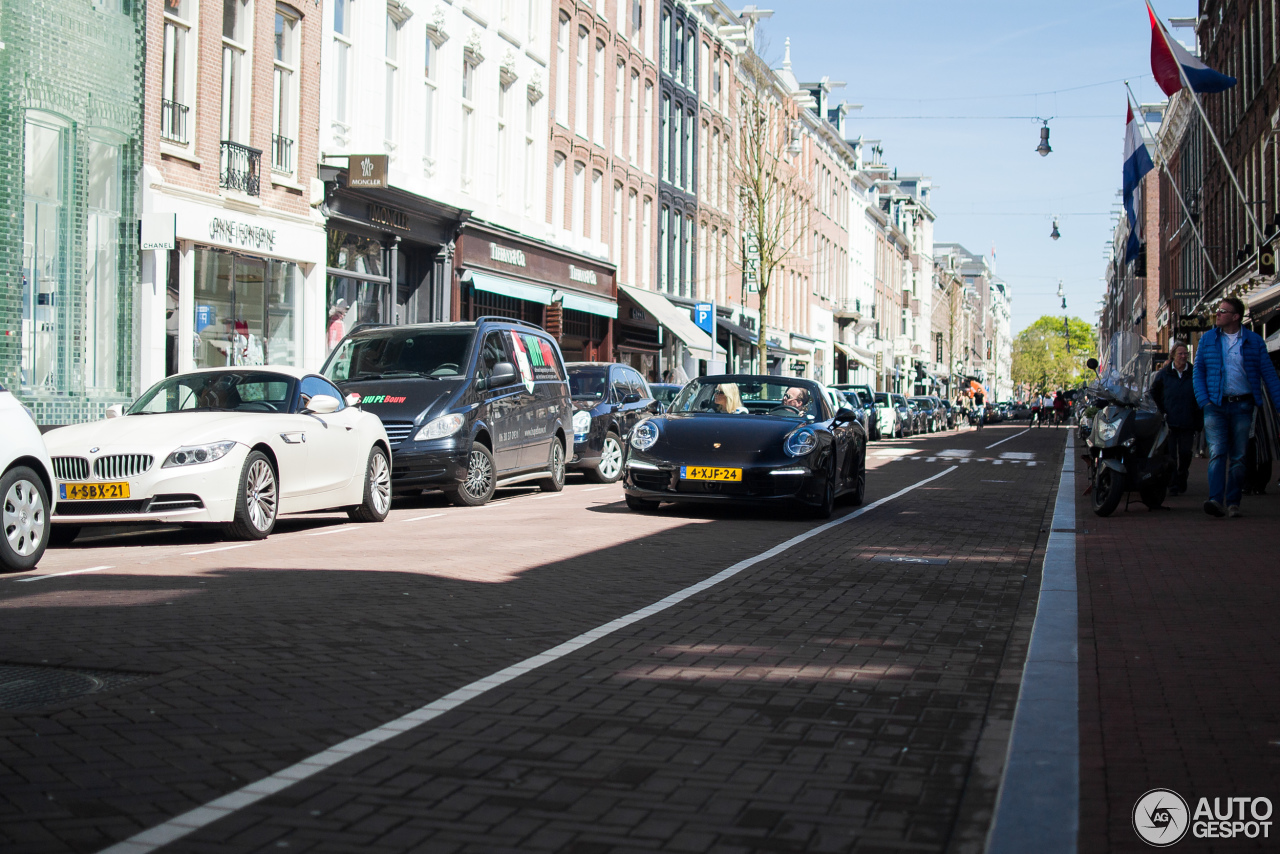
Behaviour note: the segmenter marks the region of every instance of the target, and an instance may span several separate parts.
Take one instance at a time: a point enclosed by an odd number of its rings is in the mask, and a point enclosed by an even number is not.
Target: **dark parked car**
[[[660,404],[665,409],[672,402],[683,386],[677,383],[650,383],[649,388],[652,395]]]
[[[877,423],[878,419],[873,400],[870,396],[864,396],[861,392],[854,390],[835,390],[842,396],[849,406],[853,408],[858,415],[859,419],[867,433],[869,441],[871,439],[873,428]]]
[[[841,495],[861,504],[865,491],[866,436],[852,409],[833,411],[820,385],[811,381],[762,375],[726,375],[699,378],[687,384],[665,414],[641,421],[632,431],[628,441],[624,486],[627,505],[634,511],[654,510],[663,502],[801,504],[820,517],[828,517]]]
[[[918,411],[923,417],[923,432],[937,432],[940,428],[941,415],[939,411],[939,405],[934,398],[926,396],[917,396],[910,399],[911,403],[915,405]]]
[[[939,404],[944,414],[945,429],[953,429],[956,427],[957,415],[957,409],[949,400],[939,399]]]
[[[538,326],[502,317],[483,317],[473,322],[364,327],[347,334],[326,361],[322,373],[345,393],[359,395],[358,405],[381,418],[392,449],[391,487],[394,494],[418,493],[425,489],[442,489],[454,503],[471,506],[486,504],[497,487],[535,480],[544,491],[559,492],[563,487],[572,411],[564,363],[556,341]]]
[[[590,480],[599,483],[614,483],[622,475],[623,439],[639,420],[660,410],[660,405],[653,397],[647,383],[635,369],[627,365],[596,362],[574,362],[567,365],[572,404],[575,410],[572,419],[574,445],[568,468],[575,471],[583,471]]]
[[[844,392],[856,392],[867,408],[871,410],[869,420],[869,438],[872,442],[881,440],[880,420],[875,411],[875,393],[870,386],[862,384],[838,384],[831,387]]]
[[[898,394],[890,394],[890,399],[898,413],[899,419],[899,437],[905,437],[914,435],[918,433],[918,420],[915,412],[910,406],[904,395]]]

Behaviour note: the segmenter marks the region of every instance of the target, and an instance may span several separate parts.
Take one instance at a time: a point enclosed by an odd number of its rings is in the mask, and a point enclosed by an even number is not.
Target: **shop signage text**
[[[361,188],[366,189],[387,187],[387,176],[388,154],[379,155],[350,155],[349,160],[347,186],[353,188]]]
[[[597,285],[597,277],[595,271],[580,269],[571,264],[569,267],[569,276],[570,280],[586,284],[593,285]]]
[[[170,250],[176,248],[176,213],[143,213],[140,217],[140,240],[139,249],[144,250]]]
[[[370,203],[368,207],[368,219],[372,223],[404,231],[409,231],[408,216],[405,212],[381,205]]]
[[[214,216],[209,220],[209,239],[222,243],[262,250],[273,251],[276,240],[276,229],[251,225],[226,218]]]
[[[491,243],[490,258],[494,260],[522,268],[527,266],[525,255],[521,250],[504,247]]]

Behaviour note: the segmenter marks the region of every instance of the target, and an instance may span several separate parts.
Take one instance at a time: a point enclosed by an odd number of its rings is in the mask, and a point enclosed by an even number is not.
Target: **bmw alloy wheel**
[[[41,496],[34,483],[19,479],[11,485],[4,499],[2,515],[3,530],[11,550],[19,557],[29,557],[40,547],[45,529],[45,508]]]
[[[277,507],[277,489],[275,475],[269,463],[264,459],[258,459],[253,461],[246,476],[246,506],[250,523],[259,531],[269,530],[275,518]]]
[[[388,512],[391,501],[390,472],[387,460],[383,453],[376,453],[371,456],[368,476],[370,484],[370,495],[375,509],[380,515]]]
[[[493,477],[493,469],[489,457],[485,454],[473,449],[469,458],[467,477],[461,487],[474,499],[481,500],[491,491],[490,483]]]

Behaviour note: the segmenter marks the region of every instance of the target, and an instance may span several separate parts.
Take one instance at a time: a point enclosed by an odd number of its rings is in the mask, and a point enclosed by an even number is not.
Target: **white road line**
[[[555,498],[560,497],[564,495],[563,491],[562,493],[550,493],[542,495],[534,496],[529,500],[541,500],[551,498]]]
[[[611,488],[609,487],[615,484],[607,484],[609,485],[600,486],[587,489],[580,491],[587,492],[591,492]]]
[[[362,526],[344,526],[342,527],[316,532],[307,533],[303,536],[319,536],[345,532],[356,530]]]
[[[583,633],[563,643],[460,688],[397,719],[346,740],[284,769],[137,834],[104,850],[101,854],[147,854],[331,767],[343,761],[422,725],[489,691],[590,645],[633,624],[662,612],[758,564],[944,476],[958,467],[952,467],[839,518],[798,535],[652,604]]]
[[[185,553],[181,556],[186,556],[199,555],[241,548],[254,545],[257,543],[244,543],[218,547]]]
[[[1040,590],[1017,701],[1006,760],[986,848],[990,854],[1018,854],[1032,850],[1045,854],[1073,854],[1077,851],[1079,823],[1079,793],[1078,602],[1076,566],[1075,464],[1073,434],[1068,430],[1065,453],[1044,560]]]
[[[59,577],[99,571],[113,568],[113,566],[103,565],[89,568],[49,574],[34,576],[18,579],[15,581],[22,582],[30,582]]]
[[[427,519],[435,518],[444,516],[444,513],[437,513],[424,516],[416,517],[410,519],[400,520],[398,521],[408,522],[412,522],[419,521]]]
[[[1019,436],[1029,432],[1029,428],[1021,431],[986,447],[986,449],[990,449]]]

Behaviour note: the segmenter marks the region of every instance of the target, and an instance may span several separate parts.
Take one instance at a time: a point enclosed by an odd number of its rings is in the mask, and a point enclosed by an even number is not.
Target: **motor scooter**
[[[1168,426],[1147,391],[1151,375],[1151,354],[1141,347],[1141,338],[1134,333],[1118,333],[1112,337],[1101,366],[1096,359],[1089,359],[1086,365],[1099,376],[1086,392],[1092,417],[1087,433],[1082,423],[1081,432],[1087,452],[1085,456],[1091,480],[1090,494],[1093,513],[1106,517],[1115,511],[1126,494],[1137,490],[1143,503],[1151,509],[1162,507],[1175,468],[1167,454]]]

